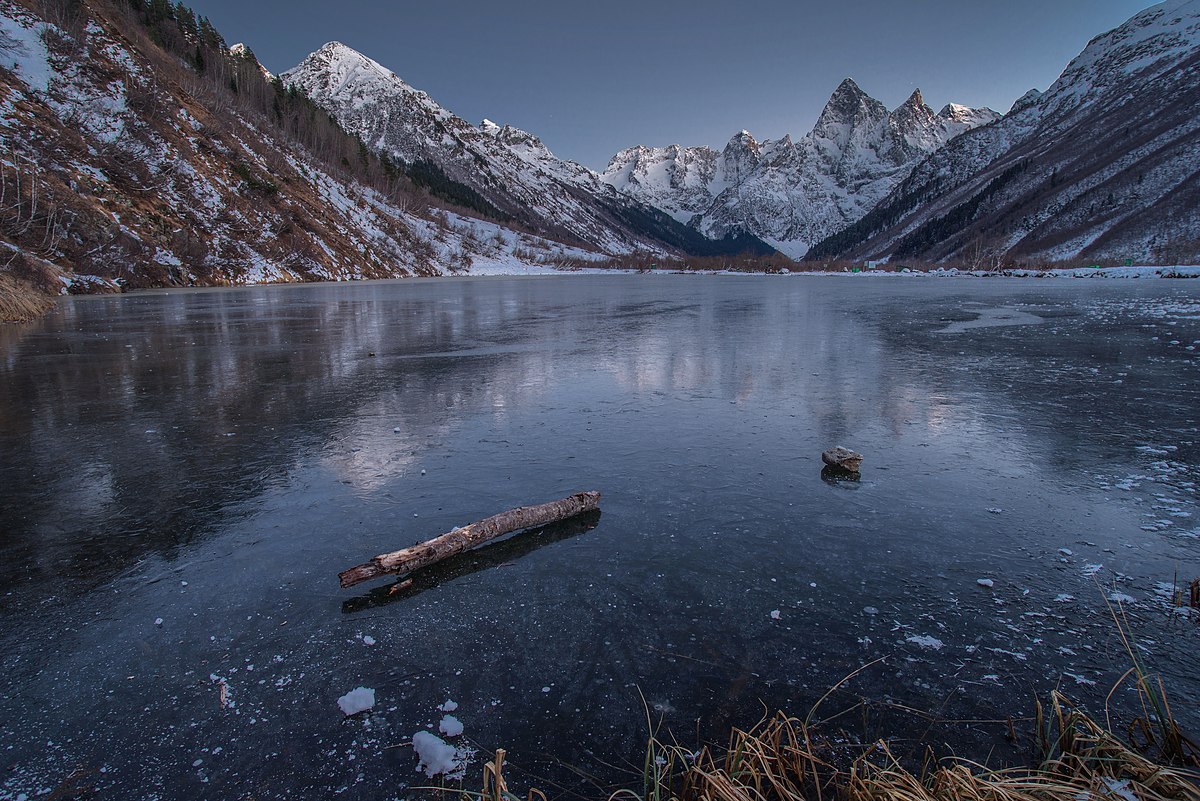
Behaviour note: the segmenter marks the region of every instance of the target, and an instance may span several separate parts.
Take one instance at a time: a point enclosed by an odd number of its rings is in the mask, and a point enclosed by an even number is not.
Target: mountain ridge
[[[996,121],[999,113],[950,103],[936,114],[925,104],[919,88],[892,111],[868,94],[849,76],[834,90],[810,132],[794,142],[789,134],[777,140],[757,141],[746,129],[733,136],[720,153],[707,146],[651,148],[639,146],[616,153],[601,177],[619,190],[658,207],[710,236],[719,236],[731,230],[747,230],[791,256],[802,256],[812,243],[860,219],[924,157],[967,130]]]
[[[701,237],[656,209],[626,197],[600,181],[597,174],[579,164],[557,158],[541,140],[527,131],[486,121],[477,127],[457,116],[377,62],[340,42],[329,42],[280,75],[283,85],[299,89],[374,150],[406,164],[432,163],[450,179],[473,190],[502,213],[555,237],[578,240],[611,255],[627,255],[639,250],[701,252],[770,251],[766,246],[733,230],[720,237]]]

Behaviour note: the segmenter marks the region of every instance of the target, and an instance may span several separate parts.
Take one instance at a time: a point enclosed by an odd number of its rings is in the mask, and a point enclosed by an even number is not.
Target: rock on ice
[[[347,716],[353,715],[373,708],[375,701],[375,690],[368,688],[360,687],[338,698],[337,703],[342,712]]]
[[[444,735],[451,737],[456,737],[462,734],[464,727],[462,723],[454,716],[447,714],[441,720],[439,726],[439,731]]]
[[[985,578],[977,579],[977,584],[982,587],[991,588],[994,586],[994,581],[991,579]]]
[[[419,759],[418,769],[423,770],[428,777],[454,772],[459,766],[456,749],[428,731],[420,731],[412,736],[413,747]]]

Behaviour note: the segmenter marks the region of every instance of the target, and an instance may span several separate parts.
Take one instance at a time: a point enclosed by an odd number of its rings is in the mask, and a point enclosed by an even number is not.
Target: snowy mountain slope
[[[1092,40],[1045,93],[1028,93],[1001,121],[959,137],[924,161],[862,221],[815,247],[811,256],[882,257],[999,261],[1033,261],[1080,257],[1152,260],[1196,257],[1200,232],[1200,16],[1199,0],[1171,0],[1144,10],[1119,27]]]
[[[731,231],[746,230],[792,255],[803,255],[809,245],[857,221],[900,181],[916,163],[961,133],[999,119],[997,112],[951,104],[936,114],[924,103],[919,91],[891,112],[846,78],[832,95],[811,132],[795,142],[789,137],[758,142],[745,130],[733,137],[720,154],[708,147],[629,148],[615,155],[601,178],[617,189],[691,223],[709,236],[721,236]]]
[[[535,135],[487,121],[477,128],[443,108],[425,93],[413,88],[385,67],[341,43],[331,41],[280,76],[287,85],[297,87],[372,148],[406,164],[436,171],[458,186],[466,186],[481,199],[484,210],[556,236],[570,237],[614,255],[640,250],[667,252],[720,249],[660,212],[621,195],[581,165],[558,159]],[[766,249],[759,243],[742,239],[730,244],[736,249]]]
[[[202,47],[183,40],[187,52],[203,54],[204,72],[159,48],[122,2],[91,2],[69,28],[53,25],[37,15],[34,4],[0,0],[0,171],[6,199],[0,208],[0,245],[6,252],[0,272],[43,290],[217,284],[434,275],[469,268],[475,261],[507,265],[593,258],[599,255],[460,215],[426,208],[417,189],[392,180],[387,191],[336,169],[341,151],[333,150],[322,159],[296,144],[296,131],[284,132],[275,116],[255,112],[256,96],[266,110],[277,99],[280,119],[288,119],[289,99],[272,86],[247,48],[226,55],[218,38]],[[331,128],[307,132],[319,147],[358,154],[355,140]],[[170,19],[158,21],[170,35],[182,37],[181,28]],[[310,117],[301,103],[297,119]]]

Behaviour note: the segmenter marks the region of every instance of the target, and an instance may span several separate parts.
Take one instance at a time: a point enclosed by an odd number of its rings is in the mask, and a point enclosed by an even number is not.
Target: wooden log
[[[602,494],[595,491],[577,493],[562,499],[539,505],[518,507],[451,531],[433,539],[401,550],[376,556],[369,561],[341,572],[338,577],[343,588],[390,574],[410,572],[433,564],[487,541],[511,532],[544,525],[566,519],[585,512],[597,509]]]

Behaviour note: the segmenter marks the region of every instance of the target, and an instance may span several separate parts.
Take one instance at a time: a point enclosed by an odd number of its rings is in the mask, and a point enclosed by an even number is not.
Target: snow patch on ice
[[[375,693],[374,689],[359,687],[337,699],[337,703],[344,715],[349,716],[371,709],[375,704]]]
[[[464,768],[458,749],[447,743],[437,736],[427,731],[420,731],[413,735],[412,743],[419,760],[418,769],[425,772],[426,776],[446,775],[452,777]]]

